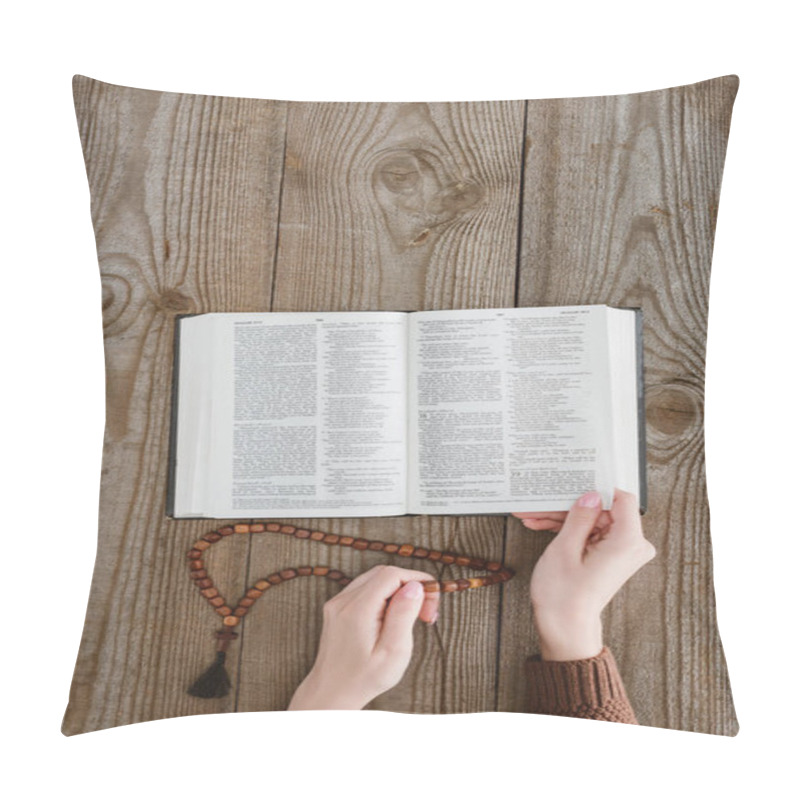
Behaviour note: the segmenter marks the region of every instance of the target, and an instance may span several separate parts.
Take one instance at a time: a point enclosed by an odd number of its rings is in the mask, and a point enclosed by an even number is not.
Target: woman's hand
[[[601,611],[624,583],[641,567],[656,555],[655,547],[643,537],[638,504],[634,495],[617,489],[611,511],[602,511],[600,494],[593,492],[582,495],[568,513],[547,513],[525,512],[515,513],[525,526],[534,530],[559,530],[558,534],[546,549],[533,570],[530,589],[537,629],[539,633],[543,660],[561,661],[585,659],[598,655],[603,648]]]
[[[332,709],[361,709],[375,697],[393,687],[400,681],[410,661],[413,645],[413,625],[418,618],[431,624],[438,616],[439,593],[424,592],[420,581],[433,581],[435,577],[426,573],[381,564],[358,576],[338,594],[324,604],[323,626],[317,658],[311,671],[295,693],[289,706],[289,710]]]

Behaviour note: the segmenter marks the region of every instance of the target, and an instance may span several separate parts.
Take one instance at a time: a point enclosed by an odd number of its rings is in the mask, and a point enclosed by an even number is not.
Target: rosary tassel
[[[215,662],[188,688],[188,693],[193,696],[206,699],[224,697],[228,695],[232,684],[225,666],[226,652],[229,642],[238,635],[229,630],[217,631],[218,647]]]

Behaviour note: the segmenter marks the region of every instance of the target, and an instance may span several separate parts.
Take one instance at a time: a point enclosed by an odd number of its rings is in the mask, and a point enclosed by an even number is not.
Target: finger
[[[420,613],[425,598],[423,588],[420,582],[415,579],[406,583],[393,594],[385,613],[381,630],[376,645],[376,649],[383,648],[389,649],[395,652],[411,651],[413,644],[413,626]]]
[[[375,601],[376,602],[389,600],[400,587],[411,581],[424,582],[438,580],[433,576],[424,572],[386,565],[381,565],[368,572],[372,573],[360,588],[360,593],[365,602]]]
[[[599,492],[593,491],[584,494],[575,502],[569,512],[558,537],[554,541],[566,546],[577,556],[582,556],[588,538],[595,528],[602,512],[602,499]]]
[[[615,489],[613,503],[610,512],[612,523],[610,528],[611,534],[620,537],[638,538],[642,536],[641,518],[638,499],[631,493]]]
[[[526,520],[549,520],[560,527],[567,515],[567,511],[512,511],[511,515],[517,518],[524,525]],[[611,511],[603,511],[597,519],[597,528],[607,528],[611,523]],[[538,530],[547,530],[541,528]]]
[[[355,591],[359,589],[373,578],[375,573],[383,569],[386,565],[377,565],[355,577],[340,591],[338,596],[342,596],[347,594],[351,594]]]
[[[434,576],[423,572],[382,564],[375,566],[354,578],[350,583],[336,595],[339,603],[363,602],[374,603],[378,609],[381,616],[384,612],[384,605],[398,588],[412,579],[423,582],[437,580]],[[434,622],[438,616],[440,593],[425,591],[425,597],[420,614],[420,620],[430,623]]]
[[[438,619],[439,613],[439,608],[441,593],[438,591],[433,592],[425,591],[423,603],[419,615],[419,619],[427,623],[432,624]]]
[[[558,521],[542,519],[528,519],[522,520],[522,524],[528,529],[542,531],[551,531],[549,530],[557,531],[561,528],[563,523]]]
[[[346,596],[357,591],[361,591],[365,585],[371,585],[376,579],[380,580],[386,577],[383,573],[387,570],[407,574],[407,580],[417,579],[418,580],[436,580],[433,576],[418,571],[405,569],[385,564],[378,564],[360,574],[353,579],[339,592],[337,596]],[[395,583],[393,587],[386,596],[386,600],[394,590],[399,587],[400,583]]]
[[[563,522],[563,517],[560,521],[553,518],[547,518],[531,517],[520,520],[524,526],[534,530],[552,530],[557,531],[561,529]],[[595,525],[595,531],[602,532],[606,531],[609,527],[611,523],[611,519],[610,512],[603,510],[599,516]],[[566,512],[564,512],[564,517],[566,517]]]

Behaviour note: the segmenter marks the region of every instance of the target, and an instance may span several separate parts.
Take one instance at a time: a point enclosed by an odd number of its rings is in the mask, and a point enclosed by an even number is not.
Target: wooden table
[[[433,104],[295,103],[150,92],[107,85],[78,76],[74,81],[80,133],[87,160],[102,282],[107,373],[107,416],[101,491],[99,548],[84,632],[63,731],[72,734],[128,723],[190,714],[283,709],[313,661],[321,627],[321,605],[336,589],[326,581],[294,581],[263,599],[247,618],[229,659],[235,690],[222,700],[189,697],[185,687],[209,664],[218,620],[188,578],[184,554],[193,540],[222,522],[170,520],[165,514],[174,319],[177,314],[214,311],[397,310],[603,303],[644,309],[649,505],[644,528],[660,554],[625,586],[606,611],[605,630],[641,724],[733,735],[738,730],[716,624],[704,467],[703,384],[711,248],[731,105],[738,81],[731,77],[673,90],[610,98]],[[529,533],[513,517],[420,517],[285,521],[332,532],[478,554],[508,562],[519,574],[509,585],[445,597],[436,626],[416,626],[414,659],[401,684],[372,703],[371,708],[431,713],[525,709],[524,659],[537,651],[526,579],[552,535]],[[299,563],[328,563],[353,576],[387,557],[267,535],[238,536],[212,549],[208,566],[223,594],[235,595],[271,571]]]

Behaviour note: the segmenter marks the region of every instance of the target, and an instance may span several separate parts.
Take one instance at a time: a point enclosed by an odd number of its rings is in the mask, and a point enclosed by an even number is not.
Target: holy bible
[[[641,311],[597,305],[401,312],[311,312],[211,313],[177,319],[168,513],[175,518],[350,517],[420,514],[473,514],[566,510],[584,491],[599,490],[608,509],[615,486],[634,493],[645,507]]]

